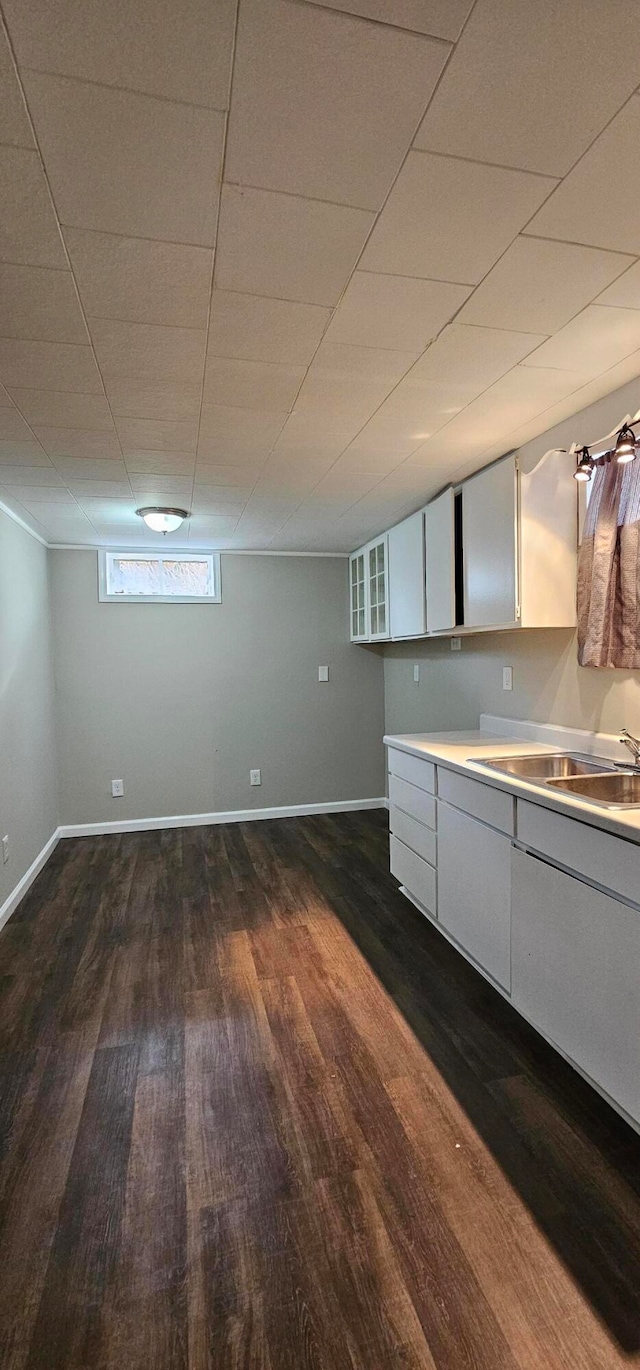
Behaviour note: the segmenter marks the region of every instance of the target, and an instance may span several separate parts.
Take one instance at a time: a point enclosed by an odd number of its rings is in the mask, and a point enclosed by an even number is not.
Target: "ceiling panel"
[[[13,440],[20,442],[33,442],[33,435],[31,429],[15,407],[0,409],[0,440],[8,441]]]
[[[40,504],[53,505],[70,505],[75,507],[75,501],[67,488],[61,485],[35,486],[30,484],[24,485],[12,485],[5,481],[4,469],[0,477],[11,495],[22,503],[27,510],[33,509],[37,512]]]
[[[34,430],[36,436],[49,456],[55,458],[62,456],[107,459],[119,459],[122,454],[116,433],[70,428],[63,428],[36,426]]]
[[[197,462],[196,473],[196,486],[226,486],[236,489],[240,487],[252,488],[258,476],[261,466],[259,462],[253,469],[228,465],[217,465],[212,461],[208,461],[199,457]]]
[[[223,445],[235,442],[254,442],[262,446],[275,440],[287,417],[286,411],[270,411],[221,405],[205,404],[202,409],[201,426],[201,439],[218,439]]]
[[[327,339],[332,342],[384,348],[423,350],[464,303],[472,287],[430,280],[362,271],[355,271],[327,330]]]
[[[125,448],[123,454],[127,469],[130,473],[185,474],[193,474],[196,461],[195,454],[191,452],[171,452],[167,451],[130,449]]]
[[[474,0],[393,0],[393,5],[389,6],[389,0],[321,0],[324,6],[421,33],[456,41]]]
[[[22,465],[11,466],[2,464],[0,468],[0,485],[8,487],[45,487],[62,486],[64,482],[52,464],[43,467]]]
[[[0,338],[0,381],[11,391],[13,387],[101,393],[102,385],[91,347],[64,343],[21,340]]]
[[[202,330],[163,327],[144,324],[90,318],[89,324],[100,370],[105,378],[123,376],[155,381],[166,380],[188,383],[201,378],[203,372],[206,335]]]
[[[178,9],[173,0],[112,0],[47,0],[46,6],[36,0],[4,0],[4,10],[20,63],[28,67],[145,92],[223,110],[227,107],[236,5],[235,0],[182,0]]]
[[[329,309],[302,303],[215,289],[212,296],[209,332],[208,354],[244,359],[294,365],[307,363],[313,355],[331,315]]]
[[[216,112],[29,71],[22,77],[60,220],[65,225],[209,246],[214,243],[225,117]]]
[[[172,384],[168,381],[158,382],[144,381],[122,377],[108,377],[105,381],[105,388],[113,416],[144,418],[160,420],[198,420],[202,393],[199,383]]]
[[[2,305],[0,329],[4,337],[88,344],[89,340],[86,326],[71,273],[67,271],[31,266],[11,264],[0,264],[0,298]]]
[[[640,311],[593,305],[586,309],[527,358],[525,364],[530,367],[554,367],[581,372],[584,379],[597,375],[640,347]]]
[[[368,270],[472,284],[478,283],[552,190],[556,182],[545,177],[415,151],[410,153],[369,239],[359,265]]]
[[[116,429],[122,445],[124,449],[138,449],[187,451],[196,449],[198,430],[198,419],[173,421],[143,418],[119,417],[116,421]]]
[[[24,149],[0,146],[0,201],[3,205],[0,220],[0,260],[13,263],[66,268],[68,263],[55,213],[38,153]]]
[[[71,482],[89,480],[112,480],[124,482],[128,480],[127,470],[122,459],[81,457],[72,457],[65,454],[54,459],[55,468],[64,479]]]
[[[449,50],[445,44],[389,26],[366,24],[347,15],[286,0],[243,0],[240,11],[225,172],[227,180],[372,209],[380,207],[442,70]]]
[[[200,328],[207,327],[213,260],[211,249],[67,228],[64,235],[83,305],[87,313],[94,316],[154,324]]]
[[[219,288],[331,306],[337,302],[373,223],[374,215],[367,211],[261,190],[225,186],[223,190],[216,258],[215,281]]]
[[[640,309],[640,262],[637,262],[626,271],[597,298],[597,303],[617,307]]]
[[[47,467],[50,463],[49,459],[40,445],[34,441],[28,442],[21,442],[13,440],[0,440],[0,466],[20,464],[33,467],[40,465]]]
[[[28,388],[12,388],[12,397],[26,420],[30,424],[113,432],[113,421],[108,404],[103,394],[61,392]]]
[[[293,403],[305,375],[305,365],[298,366],[209,355],[205,366],[204,397],[206,402],[247,408],[280,410],[289,409]]]
[[[22,92],[16,72],[6,33],[0,16],[0,125],[3,143],[14,146],[29,148],[34,146],[34,140]]]
[[[550,334],[560,329],[631,264],[631,258],[619,254],[557,241],[519,236],[477,288],[458,316],[459,322]]]
[[[467,403],[524,358],[545,340],[542,335],[490,328],[481,328],[456,323],[448,327],[415,364],[407,378],[409,384],[444,382],[449,386],[453,403]]]
[[[638,255],[640,251],[640,220],[633,190],[629,193],[629,177],[635,167],[640,136],[640,96],[635,95],[624,107],[531,221],[527,230],[534,234],[572,241]]]
[[[584,4],[583,0],[538,0],[533,10],[529,0],[478,0],[416,139],[418,147],[553,175],[564,176],[634,89],[638,82],[633,62],[621,62],[621,54],[635,50],[640,42],[640,12],[635,0],[607,0],[607,4]]]

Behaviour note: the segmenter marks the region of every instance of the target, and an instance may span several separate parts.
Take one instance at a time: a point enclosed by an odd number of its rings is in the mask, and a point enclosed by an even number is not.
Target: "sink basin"
[[[515,756],[510,756],[488,759],[482,763],[504,773],[531,780],[543,780],[559,778],[576,777],[600,773],[607,768],[608,762],[597,760],[588,760],[574,754],[558,754]]]
[[[622,808],[640,806],[640,773],[610,771],[604,774],[570,776],[562,779],[552,778],[547,781],[549,787],[603,806]]]

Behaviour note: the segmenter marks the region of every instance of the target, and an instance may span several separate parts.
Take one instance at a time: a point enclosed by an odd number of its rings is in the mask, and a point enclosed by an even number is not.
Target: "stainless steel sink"
[[[482,764],[511,775],[525,779],[536,780],[560,779],[595,774],[607,769],[609,763],[596,759],[587,759],[575,754],[550,754],[515,756],[508,756],[484,760]]]
[[[550,779],[546,782],[549,787],[603,806],[621,808],[640,807],[640,772],[609,771],[608,773],[567,777],[563,779]]]

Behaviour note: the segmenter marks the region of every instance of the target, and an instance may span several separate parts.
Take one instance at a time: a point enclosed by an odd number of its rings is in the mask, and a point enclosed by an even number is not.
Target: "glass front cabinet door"
[[[364,548],[350,556],[350,635],[352,641],[367,641],[369,635],[368,631],[366,567],[366,552]]]
[[[388,578],[387,534],[369,544],[367,551],[367,582],[369,609],[369,633],[370,641],[389,637]]]

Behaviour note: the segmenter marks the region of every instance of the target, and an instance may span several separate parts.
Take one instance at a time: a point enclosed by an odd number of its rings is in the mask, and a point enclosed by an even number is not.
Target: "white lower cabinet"
[[[529,854],[514,848],[512,854],[512,999],[515,1006],[636,1121],[640,1121],[640,912]]]
[[[438,917],[440,922],[479,965],[506,990],[510,989],[511,838],[443,802],[438,802],[437,811],[438,848],[437,853],[438,893]]]
[[[392,834],[390,838],[390,868],[392,874],[432,917],[436,916],[436,876],[435,869]]]

